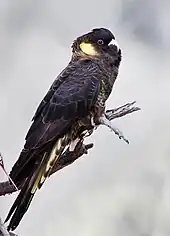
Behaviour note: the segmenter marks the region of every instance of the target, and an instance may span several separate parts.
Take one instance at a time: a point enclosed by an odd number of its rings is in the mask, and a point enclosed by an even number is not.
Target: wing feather
[[[100,89],[100,83],[101,79],[96,75],[100,74],[99,67],[97,67],[95,63],[89,60],[85,62],[81,61],[71,64],[64,70],[54,82],[50,89],[38,108],[33,118],[33,122],[26,136],[26,141],[23,149],[17,161],[13,167],[10,173],[11,178],[19,184],[25,178],[29,175],[29,171],[37,160],[42,161],[38,159],[46,149],[52,148],[54,142],[60,137],[65,134],[69,130],[76,119],[86,116],[92,107],[95,103]]]
[[[92,106],[95,102],[100,89],[100,80],[97,76],[99,68],[96,69],[95,65],[93,65],[93,69],[89,75],[87,68],[89,68],[89,64],[83,65],[82,61],[74,65],[72,71],[69,67],[70,75],[66,68],[65,76],[64,71],[61,78],[57,79],[58,82],[54,83],[53,88],[53,96],[51,90],[49,92],[50,95],[46,96],[46,101],[44,98],[43,107],[39,107],[34,118],[33,124],[27,134],[25,148],[27,149],[38,148],[48,142],[60,135],[64,132],[66,128],[70,127],[75,120],[82,117],[86,116]],[[95,64],[90,61],[89,63]]]

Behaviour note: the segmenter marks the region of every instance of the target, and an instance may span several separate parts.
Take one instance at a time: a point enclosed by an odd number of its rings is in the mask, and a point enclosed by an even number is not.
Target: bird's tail
[[[37,190],[40,189],[43,184],[48,176],[49,176],[52,169],[58,158],[62,153],[69,142],[69,139],[67,135],[64,135],[62,138],[58,139],[53,147],[53,149],[49,152],[44,153],[43,157],[42,158],[41,163],[38,163],[38,168],[36,165],[36,167],[27,179],[22,188],[18,196],[12,206],[9,212],[5,221],[6,222],[11,218],[10,222],[8,226],[8,230],[15,230],[18,225],[26,212]]]

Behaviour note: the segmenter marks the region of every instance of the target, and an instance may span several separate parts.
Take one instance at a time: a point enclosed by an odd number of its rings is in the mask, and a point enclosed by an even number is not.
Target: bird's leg
[[[113,131],[117,136],[118,134],[119,139],[123,139],[125,142],[129,144],[129,142],[124,136],[122,132],[117,128],[113,126],[110,120],[106,118],[105,114],[103,115],[98,119],[99,123],[106,126],[110,128],[112,132]]]

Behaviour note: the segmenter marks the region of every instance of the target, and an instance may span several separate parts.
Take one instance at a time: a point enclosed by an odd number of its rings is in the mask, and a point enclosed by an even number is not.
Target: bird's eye
[[[104,43],[105,42],[101,39],[100,39],[97,41],[98,45],[103,45]]]

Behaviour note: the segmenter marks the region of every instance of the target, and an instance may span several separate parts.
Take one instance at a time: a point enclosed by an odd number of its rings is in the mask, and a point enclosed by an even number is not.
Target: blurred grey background
[[[170,2],[153,0],[107,0],[103,1],[91,0],[56,1],[10,0],[0,0],[0,7],[0,150],[4,156],[6,167],[8,172],[18,156],[23,146],[25,135],[31,123],[31,119],[39,103],[57,75],[67,64],[71,54],[70,46],[76,37],[96,27],[107,27],[113,31],[123,51],[123,58],[118,79],[107,105],[111,108],[136,100],[142,111],[114,121],[115,125],[121,129],[130,141],[130,145],[125,144],[106,128],[100,127],[90,139],[95,143],[94,149],[87,155],[79,159],[72,165],[64,169],[51,177],[37,194],[24,218],[16,231],[20,236],[50,236],[54,235],[71,236],[170,236],[170,149],[169,145],[170,135],[169,126],[170,114],[169,108],[170,98],[169,92],[170,84],[169,74],[170,70],[169,62],[170,42],[170,32],[169,28],[170,16]],[[16,195],[16,194],[0,198],[0,216],[4,219]],[[5,176],[0,169],[0,181],[5,180]]]

